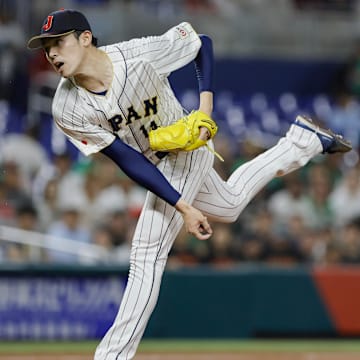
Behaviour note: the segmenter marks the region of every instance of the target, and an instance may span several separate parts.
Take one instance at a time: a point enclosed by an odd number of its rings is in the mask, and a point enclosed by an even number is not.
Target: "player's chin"
[[[69,78],[70,76],[70,74],[65,71],[63,70],[65,69],[60,69],[57,71],[59,75],[65,78]]]
[[[70,78],[73,74],[67,70],[65,65],[61,66],[59,69],[58,68],[56,72],[61,76],[65,78]]]

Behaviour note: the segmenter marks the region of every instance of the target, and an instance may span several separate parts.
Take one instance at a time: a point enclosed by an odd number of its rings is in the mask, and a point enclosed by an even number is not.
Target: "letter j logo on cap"
[[[51,30],[50,29],[52,26],[53,20],[53,16],[51,15],[50,14],[47,18],[47,20],[45,24],[44,24],[42,28],[45,31]]]

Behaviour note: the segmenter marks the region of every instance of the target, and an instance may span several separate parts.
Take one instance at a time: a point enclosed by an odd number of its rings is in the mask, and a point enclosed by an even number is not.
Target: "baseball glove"
[[[194,111],[168,126],[164,127],[160,127],[155,130],[150,130],[149,135],[150,149],[157,151],[172,151],[176,150],[189,151],[196,149],[207,144],[207,140],[199,139],[200,131],[200,127],[206,127],[210,134],[209,139],[213,138],[217,132],[218,128],[214,120],[204,113],[198,110],[199,111]]]

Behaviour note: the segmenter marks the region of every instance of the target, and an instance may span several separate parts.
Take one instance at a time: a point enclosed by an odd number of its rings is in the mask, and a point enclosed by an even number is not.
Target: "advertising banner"
[[[124,291],[126,280],[126,276],[63,276],[47,277],[35,276],[33,277],[0,277],[0,339],[72,339],[82,339],[101,338],[111,325],[117,313]]]

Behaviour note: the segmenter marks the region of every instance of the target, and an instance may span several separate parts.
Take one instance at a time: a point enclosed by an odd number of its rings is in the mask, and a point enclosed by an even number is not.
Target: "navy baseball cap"
[[[75,10],[67,9],[52,12],[46,17],[41,28],[40,34],[33,37],[29,40],[27,45],[29,49],[37,49],[42,47],[42,40],[46,38],[57,37],[69,34],[76,31],[83,31],[87,30],[92,31],[89,23],[85,16],[80,12]]]

